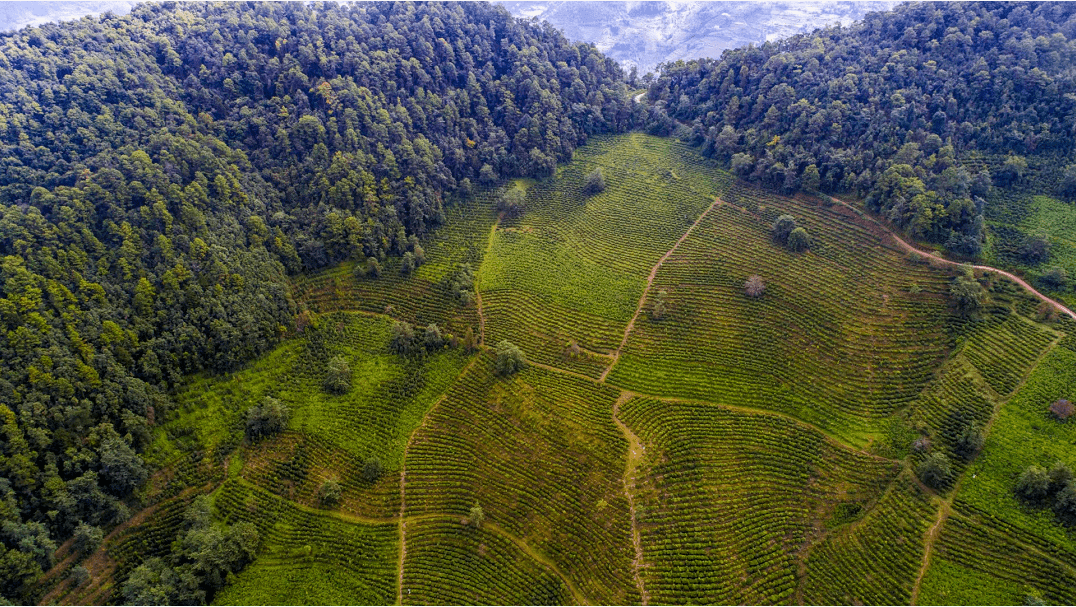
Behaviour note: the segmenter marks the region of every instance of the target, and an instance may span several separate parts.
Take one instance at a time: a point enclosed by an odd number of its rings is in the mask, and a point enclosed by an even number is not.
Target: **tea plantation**
[[[141,559],[168,554],[189,525],[185,513],[197,496],[207,496],[218,525],[252,524],[258,535],[257,555],[213,596],[221,604],[741,604],[1073,603],[1076,599],[1076,532],[1057,508],[1020,499],[1014,487],[1028,466],[1076,465],[1076,420],[1061,421],[1048,407],[1076,395],[1076,322],[1043,314],[1039,300],[1005,278],[940,266],[897,247],[884,228],[845,205],[805,195],[785,197],[744,184],[677,140],[634,133],[594,138],[548,180],[487,185],[472,197],[446,205],[446,223],[419,244],[425,256],[411,272],[396,260],[355,260],[294,282],[299,328],[283,345],[234,373],[207,373],[185,379],[175,410],[158,412],[150,458],[158,470],[143,492],[148,509],[105,537],[96,553],[77,558],[60,549],[55,569],[43,580],[52,603],[117,603]],[[798,245],[773,233],[786,215],[808,236]],[[970,280],[979,299],[963,309],[952,292]],[[1062,213],[1045,200],[1027,227]],[[80,587],[67,575],[80,562],[93,579]],[[522,202],[504,206],[508,188],[520,189]]]

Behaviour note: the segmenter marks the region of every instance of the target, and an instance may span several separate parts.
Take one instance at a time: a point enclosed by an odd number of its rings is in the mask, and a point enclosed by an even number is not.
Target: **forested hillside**
[[[0,443],[0,595],[26,599],[29,582],[51,565],[53,549],[82,523],[83,535],[126,518],[149,472],[138,455],[170,405],[169,387],[187,372],[231,369],[262,352],[292,329],[295,310],[285,276],[352,258],[423,257],[417,238],[441,224],[448,200],[510,176],[545,177],[593,133],[622,130],[634,120],[619,66],[586,44],[571,45],[552,27],[514,20],[505,10],[485,4],[164,3],[143,4],[130,14],[31,28],[0,37],[0,415],[3,425]]]
[[[649,92],[650,101],[664,103],[652,111],[658,130],[672,130],[676,119],[690,124],[696,141],[705,143],[707,152],[724,159],[738,176],[790,191],[800,189],[854,193],[866,197],[868,206],[919,238],[944,243],[952,251],[973,256],[980,252],[983,238],[983,209],[991,184],[1008,188],[1027,178],[1029,163],[1054,168],[1044,182],[1048,194],[1076,195],[1076,168],[1068,185],[1058,177],[1076,149],[1076,6],[1069,3],[919,3],[903,5],[890,13],[874,13],[850,27],[837,26],[773,43],[727,51],[721,58],[668,64]]]

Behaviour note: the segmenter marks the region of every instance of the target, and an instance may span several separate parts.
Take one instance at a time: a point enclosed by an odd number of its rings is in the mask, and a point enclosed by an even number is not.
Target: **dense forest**
[[[623,130],[635,120],[620,67],[588,44],[571,44],[549,25],[513,19],[505,10],[486,4],[364,3],[360,4],[238,3],[198,4],[164,2],[140,5],[133,13],[28,29],[0,37],[0,538],[0,595],[25,600],[29,583],[50,566],[56,545],[78,529],[91,536],[128,516],[149,473],[139,454],[169,407],[168,389],[186,372],[230,369],[262,352],[293,329],[295,306],[289,297],[286,276],[352,258],[383,258],[415,250],[418,238],[441,223],[449,200],[512,176],[546,177],[593,133]]]
[[[917,3],[904,5],[889,13],[874,13],[850,27],[835,26],[785,40],[725,52],[721,58],[666,64],[649,91],[654,130],[668,132],[677,127],[676,120],[690,125],[693,137],[711,154],[724,159],[739,176],[788,191],[800,189],[855,193],[866,198],[868,206],[919,238],[945,244],[953,252],[978,255],[983,239],[983,203],[991,185],[1010,186],[1024,178],[1030,156],[1048,156],[1063,166],[1071,161],[1076,143],[1076,5],[1068,3]],[[991,172],[981,164],[970,167],[965,160],[974,154],[1002,156]],[[1076,190],[1075,178],[1055,193],[1069,198]]]

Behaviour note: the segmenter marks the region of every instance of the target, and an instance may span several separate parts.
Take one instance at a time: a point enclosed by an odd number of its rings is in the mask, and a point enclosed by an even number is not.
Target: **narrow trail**
[[[936,254],[921,250],[908,243],[887,226],[870,215],[862,212],[851,204],[843,200],[829,196],[827,198],[852,210],[861,216],[869,220],[884,230],[886,234],[892,238],[900,248],[910,253],[915,253],[940,264],[952,267],[960,267],[968,264],[949,260]],[[1010,272],[989,266],[981,265],[970,265],[974,269],[1003,276],[1013,281],[1041,300],[1051,305],[1057,310],[1076,320],[1076,313],[1055,300],[1041,293],[1024,280]]]
[[[695,221],[676,242],[659,260],[652,268],[647,278],[645,287],[633,316],[626,326],[622,340],[613,354],[611,362],[599,378],[599,382],[604,383],[609,373],[618,361],[622,350],[625,346],[638,318],[641,313],[648,294],[658,271],[663,264],[688,237],[697,226],[709,213],[714,207],[722,203],[721,198],[715,197],[714,201],[703,211]]]
[[[636,485],[636,469],[642,461],[645,448],[636,434],[625,424],[619,418],[619,410],[621,405],[635,395],[628,391],[622,391],[613,408],[613,421],[624,435],[628,442],[628,450],[623,480],[625,495],[628,501],[630,514],[632,538],[635,553],[635,557],[632,564],[634,581],[640,594],[642,606],[648,605],[650,597],[645,588],[641,574],[641,570],[644,566],[641,538],[638,529],[634,493]]]
[[[485,345],[485,321],[480,290],[476,279],[475,289],[474,287],[478,319],[479,317],[479,344]],[[486,248],[483,257],[483,261],[488,256],[492,249],[496,232],[503,216],[499,213],[490,231]]]
[[[417,433],[426,426],[430,413],[436,409],[448,396],[448,389],[430,407],[423,416],[419,424],[408,437],[401,460],[400,469],[400,509],[398,517],[399,535],[399,550],[397,584],[397,605],[402,605],[404,564],[406,556],[406,494],[405,490],[406,482],[406,461],[409,450]],[[479,360],[476,355],[461,371],[451,385],[455,385],[475,364]]]
[[[939,509],[937,520],[928,530],[925,537],[924,547],[924,554],[920,569],[913,587],[910,600],[910,605],[916,605],[922,581],[929,567],[930,559],[934,544],[939,534],[940,528],[948,518],[951,511],[951,499],[943,501]]]

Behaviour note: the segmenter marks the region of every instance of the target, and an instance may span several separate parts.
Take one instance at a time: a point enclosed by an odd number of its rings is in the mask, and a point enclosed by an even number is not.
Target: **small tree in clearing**
[[[1032,503],[1039,503],[1045,500],[1049,494],[1050,482],[1049,475],[1046,469],[1037,465],[1032,465],[1026,469],[1019,478],[1014,489],[1017,495],[1026,501]]]
[[[511,375],[523,369],[526,364],[526,359],[521,350],[516,346],[507,340],[503,340],[497,344],[495,351],[495,369],[498,374],[502,376],[506,376]]]
[[[752,275],[747,280],[744,285],[745,294],[750,297],[755,298],[759,297],[765,292],[765,285],[761,278],[757,275]]]
[[[654,320],[662,320],[666,315],[668,311],[667,298],[667,292],[664,290],[660,290],[654,298],[651,315]]]
[[[342,497],[342,490],[338,480],[334,477],[324,481],[320,487],[318,493],[319,502],[325,507],[332,508],[338,505]]]
[[[596,168],[595,170],[588,174],[584,190],[585,194],[590,195],[594,195],[603,191],[606,186],[602,172],[600,168]]]
[[[251,407],[248,411],[246,429],[246,435],[249,440],[253,441],[276,434],[286,429],[290,413],[288,407],[273,397],[265,397],[262,404]]]
[[[477,528],[480,528],[485,518],[483,510],[477,502],[470,510],[468,519],[470,524]]]
[[[336,394],[344,394],[350,390],[352,381],[352,375],[350,367],[345,359],[341,356],[335,356],[329,361],[328,370],[324,383],[324,389],[328,392]]]
[[[785,214],[778,217],[773,226],[773,235],[778,242],[785,244],[793,230],[797,227],[795,219],[792,215]]]
[[[526,191],[521,185],[517,185],[512,188],[500,196],[498,202],[498,210],[503,212],[508,217],[515,217],[520,215],[524,212],[526,203]]]
[[[983,292],[982,287],[976,279],[971,268],[966,268],[964,274],[954,279],[950,286],[950,295],[957,310],[964,315],[969,315],[978,310],[982,302]]]
[[[948,457],[941,452],[935,452],[929,456],[919,464],[917,470],[919,478],[926,484],[936,489],[941,488],[948,484],[952,476],[952,468]]]
[[[403,355],[409,355],[414,349],[416,340],[413,327],[409,323],[402,321],[397,321],[392,325],[390,340],[390,348],[398,354]]]
[[[1050,405],[1049,410],[1059,421],[1065,421],[1076,411],[1076,407],[1069,401],[1065,399],[1059,399]]]
[[[789,235],[787,241],[787,245],[792,251],[801,252],[810,248],[811,243],[811,239],[807,231],[802,227],[796,227]]]

